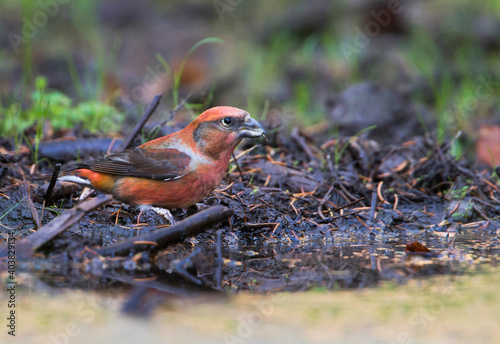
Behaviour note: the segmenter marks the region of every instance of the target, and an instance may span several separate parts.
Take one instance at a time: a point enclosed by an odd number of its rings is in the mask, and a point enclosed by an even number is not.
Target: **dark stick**
[[[64,140],[50,141],[44,141],[39,144],[39,157],[57,161],[77,160],[80,156],[95,155],[99,155],[108,151],[111,145],[112,149],[118,147],[123,140],[109,137],[102,138],[83,138],[72,140],[62,139]]]
[[[362,210],[358,210],[347,214],[340,215],[335,217],[331,217],[325,218],[325,221],[329,221],[332,222],[339,219],[354,215],[359,213],[363,211]]]
[[[236,158],[234,154],[234,152],[232,152],[232,156],[236,165],[237,169],[239,173],[239,177],[241,183],[242,182],[246,179],[244,179],[242,171]]]
[[[191,91],[175,108],[170,111],[166,117],[166,119],[161,122],[153,127],[149,132],[148,135],[152,135],[150,134],[156,135],[157,131],[167,123],[172,120],[173,116],[183,109],[188,99],[191,94]]]
[[[84,201],[73,208],[65,211],[59,216],[49,223],[41,228],[36,232],[21,240],[16,245],[16,251],[19,251],[18,258],[24,257],[27,258],[31,257],[35,250],[36,250],[62,232],[81,219],[88,212],[112,199],[112,195],[99,195],[98,197]],[[5,245],[1,245],[0,248],[0,257],[4,257],[7,252]]]
[[[311,162],[318,162],[318,160],[309,147],[306,142],[304,138],[300,136],[297,126],[292,130],[291,134],[291,138],[295,141],[308,157]]]
[[[215,206],[195,214],[172,226],[167,228],[158,230],[138,237],[131,238],[103,248],[94,249],[97,253],[103,256],[114,255],[127,255],[132,251],[149,250],[155,252],[162,249],[170,244],[178,243],[187,238],[198,234],[204,231],[210,227],[227,219],[233,214],[233,210],[223,206]],[[144,242],[152,242],[150,245]]]
[[[317,212],[318,210],[318,215],[323,219],[321,220],[325,220],[325,216],[322,213],[322,209],[323,205],[327,202],[333,189],[333,185],[332,185],[327,192],[324,197],[320,202],[318,206]]]
[[[223,266],[224,262],[222,256],[222,230],[219,229],[216,234],[216,256],[215,260],[216,264],[215,282],[215,286],[217,290],[222,290],[222,278]]]
[[[61,163],[56,163],[55,166],[51,180],[47,190],[43,198],[45,204],[46,203],[50,200],[50,199],[60,171],[61,165]]]
[[[355,203],[362,202],[365,198],[366,197],[362,197],[358,199],[348,203],[348,204],[338,207],[334,209],[331,209],[335,212],[338,212],[343,209],[351,206],[352,205],[357,204]]]
[[[137,134],[142,128],[156,109],[160,102],[162,95],[156,95],[151,103],[148,107],[144,112],[141,118],[132,131],[125,139],[119,147],[117,151],[122,151],[128,148],[131,144]]]
[[[376,255],[375,257],[375,252],[376,248],[375,245],[371,244],[369,245],[368,246],[368,250],[370,254],[371,270],[376,271],[378,271],[377,261],[378,257]]]
[[[203,285],[203,282],[199,279],[187,271],[186,266],[192,266],[192,259],[202,251],[200,247],[198,247],[191,253],[185,258],[175,264],[175,271],[185,278],[198,285]]]
[[[55,166],[49,185],[45,194],[44,194],[41,213],[40,218],[40,227],[42,223],[45,207],[48,202],[49,201],[53,191],[55,185],[57,181],[60,170],[62,164],[60,163],[56,163]]]
[[[369,225],[371,226],[374,224],[375,216],[377,201],[377,192],[374,190],[372,193],[371,206],[369,218]]]
[[[473,203],[473,208],[484,220],[488,221],[495,226],[498,226],[497,222],[494,220],[490,218],[478,207],[474,204]]]

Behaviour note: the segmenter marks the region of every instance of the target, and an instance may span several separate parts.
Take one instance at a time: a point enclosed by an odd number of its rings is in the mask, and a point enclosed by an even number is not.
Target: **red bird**
[[[232,107],[221,106],[208,109],[182,130],[148,142],[140,146],[110,155],[104,158],[89,162],[79,163],[70,175],[62,176],[59,180],[74,182],[114,196],[117,200],[141,206],[141,212],[153,206],[161,207],[165,209],[152,208],[174,222],[171,213],[166,209],[183,208],[196,204],[211,193],[220,183],[227,169],[231,155],[234,149],[243,138],[257,138],[267,134],[261,124],[250,116],[246,111]]]

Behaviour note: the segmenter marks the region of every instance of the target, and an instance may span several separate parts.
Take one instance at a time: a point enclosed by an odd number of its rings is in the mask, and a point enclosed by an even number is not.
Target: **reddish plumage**
[[[182,130],[146,143],[138,147],[120,152],[95,161],[79,164],[79,168],[71,172],[83,180],[71,176],[61,179],[85,184],[105,193],[110,193],[118,200],[137,205],[150,205],[168,208],[185,208],[200,201],[211,193],[220,183],[225,173],[232,153],[237,144],[245,137],[258,137],[266,134],[264,128],[243,110],[231,107],[216,107],[206,111]]]

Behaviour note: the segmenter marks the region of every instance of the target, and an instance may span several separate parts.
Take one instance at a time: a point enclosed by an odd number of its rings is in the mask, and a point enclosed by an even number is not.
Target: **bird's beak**
[[[267,134],[263,126],[257,121],[251,117],[248,117],[239,131],[239,137],[242,138],[257,138],[261,136],[265,136],[265,138]]]

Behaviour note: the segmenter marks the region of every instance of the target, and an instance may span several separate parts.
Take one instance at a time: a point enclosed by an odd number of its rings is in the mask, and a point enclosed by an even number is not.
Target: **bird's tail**
[[[70,175],[64,175],[59,177],[58,176],[58,181],[63,181],[75,183],[86,187],[92,187],[92,186],[88,180],[84,178],[78,177],[80,176]]]
[[[70,182],[82,185],[87,187],[91,185],[89,181],[83,178],[73,175],[67,173],[83,167],[79,164],[71,166],[66,167],[59,173],[59,171],[54,171],[57,176],[57,181],[63,181]],[[54,177],[54,174],[50,175],[44,175],[30,179],[30,181],[49,180]],[[56,168],[57,170],[57,165]]]

